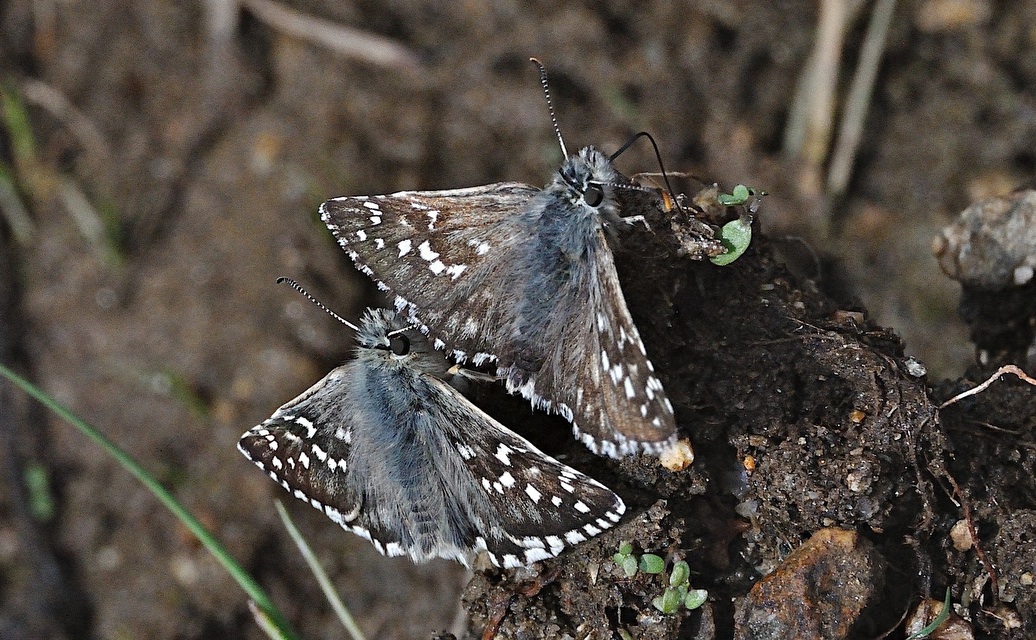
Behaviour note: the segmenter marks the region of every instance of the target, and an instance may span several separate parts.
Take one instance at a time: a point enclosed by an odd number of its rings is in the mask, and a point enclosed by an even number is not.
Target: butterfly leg
[[[635,215],[621,218],[625,223],[631,226],[639,222],[642,223],[647,231],[651,231],[650,227],[647,221],[643,215]]]
[[[467,379],[485,382],[498,382],[504,378],[497,375],[464,368],[458,364],[450,368],[446,373],[451,376],[460,376]]]

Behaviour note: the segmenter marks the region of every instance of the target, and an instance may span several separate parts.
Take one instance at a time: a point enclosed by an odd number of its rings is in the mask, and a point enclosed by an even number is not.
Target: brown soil
[[[638,638],[732,637],[735,601],[812,533],[831,525],[858,530],[889,566],[882,598],[853,629],[861,637],[878,637],[923,596],[941,599],[947,587],[980,638],[1024,638],[1036,633],[1034,436],[1036,389],[1010,380],[941,412],[934,407],[1008,361],[1025,367],[1034,289],[997,295],[969,293],[964,309],[988,361],[974,366],[968,328],[956,315],[960,286],[942,276],[928,248],[935,233],[971,201],[1030,181],[1036,158],[1036,4],[974,0],[955,13],[938,0],[899,2],[848,193],[834,202],[819,195],[817,171],[780,153],[794,86],[814,40],[817,2],[539,3],[298,2],[297,10],[394,38],[420,56],[420,72],[381,68],[283,34],[241,9],[230,32],[207,31],[212,3],[41,2],[0,3],[0,81],[27,100],[35,153],[19,152],[9,119],[0,127],[0,161],[11,171],[31,224],[23,235],[0,199],[0,361],[12,364],[117,442],[163,481],[251,570],[306,638],[344,636],[271,507],[283,493],[234,450],[239,435],[350,355],[350,333],[273,280],[293,276],[348,318],[376,299],[371,284],[352,267],[316,217],[316,206],[328,196],[477,185],[504,179],[543,184],[560,158],[529,55],[546,62],[566,142],[614,150],[640,129],[656,135],[668,168],[766,189],[754,246],[726,269],[674,256],[655,228],[624,240],[617,258],[629,305],[698,456],[691,470],[673,475],[649,460],[603,461],[573,442],[564,423],[530,415],[524,402],[489,397],[498,416],[623,494],[635,514],[625,525],[529,573],[477,572],[464,593],[470,629],[458,611],[468,575],[455,564],[387,559],[301,503],[288,506],[370,638],[424,638],[445,630],[478,634],[493,621],[502,637],[534,637],[621,626]],[[260,638],[242,592],[150,493],[84,437],[0,382],[0,637]],[[649,605],[661,582],[643,574],[627,579],[610,559],[623,541],[692,565],[691,586],[709,589],[711,603],[699,611],[662,616]],[[33,517],[21,480],[27,468],[47,471],[54,512]],[[638,144],[617,161],[626,174],[657,169],[649,146]],[[847,37],[840,89],[848,85],[867,22],[863,17]],[[949,531],[969,514],[982,550],[954,548]],[[912,376],[904,351],[927,365],[928,378]],[[68,119],[58,95],[83,117]]]

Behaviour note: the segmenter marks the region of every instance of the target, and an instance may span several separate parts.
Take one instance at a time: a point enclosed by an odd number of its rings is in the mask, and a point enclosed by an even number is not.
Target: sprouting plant
[[[725,253],[709,258],[713,263],[722,266],[730,264],[743,254],[751,242],[751,225],[752,219],[761,202],[758,197],[766,193],[738,183],[732,190],[730,194],[722,193],[717,195],[716,199],[719,204],[726,206],[746,205],[744,213],[740,217],[725,224],[720,230],[719,239],[726,249]],[[755,198],[753,202],[748,201]]]
[[[689,610],[698,609],[706,600],[709,593],[704,589],[690,589],[690,569],[688,563],[682,560],[674,563],[667,578],[667,585],[662,594],[652,599],[652,605],[661,612],[667,614],[675,613],[682,605]],[[664,574],[666,564],[664,559],[657,554],[647,553],[638,556],[634,554],[632,544],[623,541],[613,559],[628,577],[633,577],[639,572],[651,575]]]

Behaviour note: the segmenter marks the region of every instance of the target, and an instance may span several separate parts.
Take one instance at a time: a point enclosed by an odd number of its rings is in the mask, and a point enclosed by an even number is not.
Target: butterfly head
[[[439,351],[435,350],[427,337],[418,329],[417,325],[407,322],[397,313],[388,309],[368,309],[361,322],[357,335],[360,357],[372,357],[384,363],[415,368],[438,377],[444,377],[449,368],[449,364]]]
[[[618,209],[614,193],[617,184],[620,179],[609,158],[591,146],[583,148],[576,154],[567,158],[557,173],[549,189],[563,193],[574,206],[592,212],[596,212],[611,221],[618,218]]]

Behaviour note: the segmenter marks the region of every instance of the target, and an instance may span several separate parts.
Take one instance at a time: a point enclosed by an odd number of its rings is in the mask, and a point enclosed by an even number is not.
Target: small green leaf
[[[689,610],[693,610],[704,604],[708,597],[708,593],[707,590],[701,589],[695,589],[688,592],[684,600],[684,606]]]
[[[618,553],[624,556],[627,556],[631,554],[633,550],[632,544],[628,542],[624,542],[620,544]]]
[[[713,263],[723,267],[730,264],[742,255],[750,244],[752,235],[751,226],[751,220],[747,218],[740,218],[727,223],[721,228],[719,239],[726,249],[726,253],[710,258]]]
[[[676,612],[681,604],[681,600],[676,590],[667,588],[662,595],[653,599],[652,603],[655,608],[666,614],[671,614]]]
[[[669,580],[670,587],[676,587],[687,584],[690,574],[689,565],[684,561],[680,561],[674,564]]]
[[[678,585],[675,589],[679,602],[683,602],[688,592],[689,588],[688,583]]]
[[[622,568],[627,577],[632,577],[636,575],[638,571],[638,562],[636,557],[631,555],[624,558],[621,563]]]
[[[650,574],[659,574],[664,571],[665,563],[663,559],[659,556],[654,554],[644,554],[640,559],[639,567],[641,571]]]
[[[50,485],[50,475],[48,470],[44,465],[34,462],[28,464],[24,471],[24,480],[28,493],[30,509],[34,518],[41,522],[48,522],[52,520],[55,514],[55,503]]]
[[[747,201],[751,194],[751,190],[746,186],[742,184],[737,184],[733,189],[731,194],[724,194],[722,193],[717,195],[717,200],[721,205],[728,206],[733,206],[741,204]]]

